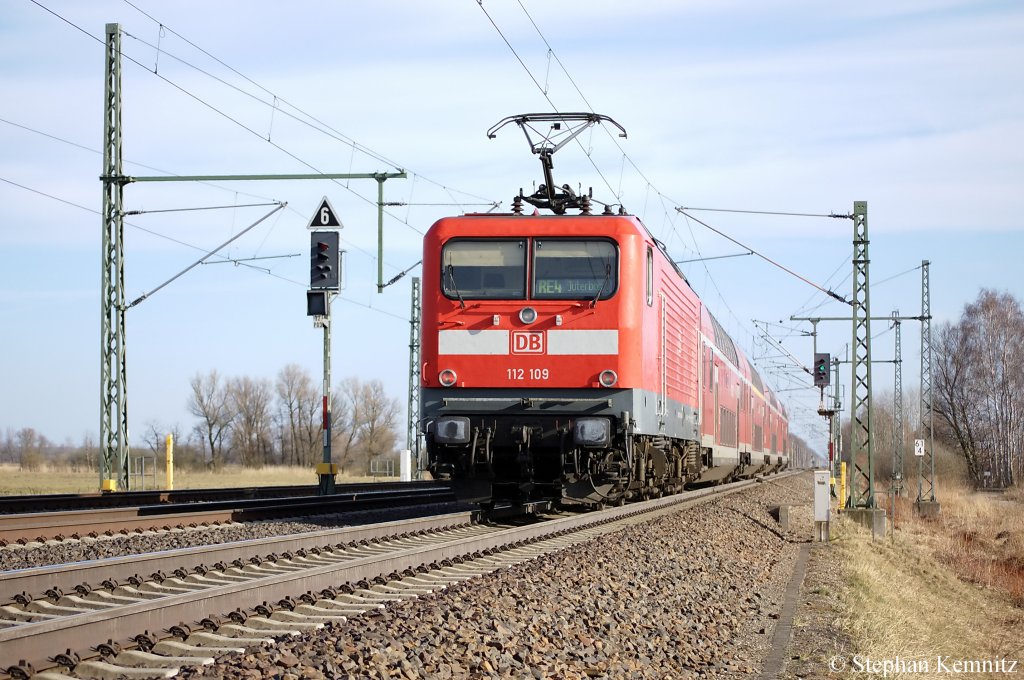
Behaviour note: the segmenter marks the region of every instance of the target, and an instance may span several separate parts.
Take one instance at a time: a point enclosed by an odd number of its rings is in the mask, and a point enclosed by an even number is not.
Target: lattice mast
[[[851,421],[851,457],[853,464],[851,487],[851,503],[852,507],[875,508],[872,423],[871,356],[871,328],[869,265],[869,245],[866,201],[855,201],[853,212],[854,223],[853,286],[853,334]]]
[[[919,457],[919,480],[917,502],[935,502],[934,438],[933,434],[932,345],[930,299],[929,261],[925,260],[922,264],[921,344],[921,391],[920,438],[924,440],[924,455]]]
[[[120,24],[106,24],[103,163],[102,236],[101,319],[100,452],[100,488],[105,491],[125,490],[129,488],[129,448],[127,424],[127,391],[124,268],[123,188],[128,179],[123,174],[122,150],[121,103],[122,86],[120,57],[121,51]]]
[[[893,324],[895,335],[894,367],[893,438],[892,489],[895,494],[900,494],[903,488],[904,474],[904,459],[903,455],[904,443],[904,419],[902,393],[902,364],[901,323],[898,310],[893,313]]]
[[[419,277],[413,277],[411,288],[409,357],[409,375],[408,390],[407,447],[412,453],[419,469],[419,442],[418,425],[421,401],[420,396],[421,374],[421,286]]]

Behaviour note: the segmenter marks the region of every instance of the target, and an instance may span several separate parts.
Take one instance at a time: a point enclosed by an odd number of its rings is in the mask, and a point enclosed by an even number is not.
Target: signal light
[[[327,291],[315,291],[311,290],[307,292],[307,316],[329,316],[330,309],[329,298],[330,293]]]
[[[829,353],[814,353],[813,375],[814,387],[826,387],[830,385],[830,368],[831,358]]]
[[[319,289],[338,290],[340,282],[340,262],[339,233],[335,231],[313,231],[311,235],[311,261],[310,288]]]

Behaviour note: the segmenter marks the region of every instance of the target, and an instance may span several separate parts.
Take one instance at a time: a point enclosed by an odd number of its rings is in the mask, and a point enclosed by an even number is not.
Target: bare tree
[[[204,448],[208,447],[210,465],[215,469],[220,467],[222,463],[225,439],[235,415],[227,387],[223,384],[217,371],[213,369],[205,376],[198,374],[192,378],[190,384],[192,391],[189,402],[190,412],[202,421],[195,427],[200,434]]]
[[[282,460],[293,465],[311,465],[317,460],[322,444],[322,425],[321,421],[322,399],[313,380],[308,371],[296,364],[287,364],[278,374],[275,385],[277,400],[277,419],[281,428],[281,436]]]
[[[388,396],[380,380],[373,380],[363,384],[361,392],[362,402],[362,429],[360,444],[368,459],[392,454],[396,451],[397,429],[401,407],[397,399]]]
[[[167,428],[161,423],[155,419],[147,422],[144,427],[143,440],[151,452],[159,458],[164,453],[166,446],[166,442]]]
[[[335,392],[335,398],[332,402],[332,446],[336,454],[333,459],[345,470],[365,470],[369,459],[394,453],[398,436],[397,427],[401,408],[398,400],[387,395],[381,382],[375,379],[364,383],[357,378],[345,378]]]
[[[43,452],[50,445],[45,437],[38,433],[32,428],[23,428],[15,433],[15,453],[21,470],[38,470],[43,461]]]
[[[80,445],[71,454],[67,460],[74,472],[79,472],[83,471],[92,472],[97,470],[99,453],[98,447],[91,433],[86,432],[83,436]]]
[[[343,469],[351,469],[355,467],[355,461],[360,431],[360,398],[361,384],[357,377],[347,377],[332,391],[331,406],[331,441],[333,461]]]
[[[12,463],[16,463],[16,455],[15,436],[13,428],[9,427],[5,429],[4,437],[0,445],[0,463],[7,462]]]
[[[273,461],[271,425],[272,421],[271,410],[272,391],[269,380],[263,379],[255,379],[245,376],[229,381],[229,391],[235,417],[231,425],[232,444],[246,467],[260,467]]]
[[[983,289],[975,302],[967,305],[959,323],[940,326],[936,343],[935,386],[935,412],[949,436],[958,446],[965,459],[970,477],[979,483],[987,472],[995,484],[1005,486],[1014,484],[1022,472],[1022,449],[1024,445],[1024,408],[1019,397],[1024,387],[1024,314],[1018,301],[1010,295]]]

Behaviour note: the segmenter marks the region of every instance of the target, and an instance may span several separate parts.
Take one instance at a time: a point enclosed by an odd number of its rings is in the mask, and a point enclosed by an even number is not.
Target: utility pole
[[[331,382],[331,320],[329,312],[332,299],[334,295],[330,292],[325,292],[328,314],[316,320],[315,324],[323,325],[323,370],[322,427],[323,440],[322,451],[322,462],[316,469],[318,476],[318,495],[329,495],[334,493],[336,480],[337,466],[332,461],[332,435]]]
[[[407,426],[407,447],[414,457],[416,464],[416,471],[417,477],[420,469],[418,424],[420,408],[421,360],[421,289],[419,277],[413,277],[411,289],[410,324],[409,357],[409,390],[407,407],[408,411]]]
[[[922,264],[922,291],[921,364],[921,408],[919,432],[923,443],[923,455],[918,457],[919,480],[916,504],[919,513],[925,516],[937,515],[940,509],[935,492],[933,417],[932,369],[933,369],[930,299],[929,261],[925,260]],[[915,455],[919,447],[915,445]]]
[[[840,479],[840,467],[842,459],[842,442],[841,423],[839,418],[834,414],[830,420],[830,452],[833,456],[833,473],[834,479]],[[837,414],[841,413],[842,407],[840,395],[840,360],[838,356],[833,359],[833,399],[832,408]],[[846,508],[847,498],[839,498],[839,504],[841,508]]]
[[[322,446],[322,462],[315,467],[318,477],[318,495],[333,495],[335,488],[335,476],[339,468],[332,461],[331,342],[331,303],[342,283],[340,236],[340,230],[343,226],[325,196],[307,227],[317,230],[310,232],[310,288],[307,292],[307,314],[314,316],[314,327],[321,327],[323,331]]]
[[[902,492],[903,486],[904,462],[903,456],[904,438],[904,421],[902,395],[902,368],[901,323],[898,310],[893,312],[893,326],[895,333],[894,368],[893,443],[892,476],[892,493],[897,496]]]
[[[872,429],[871,424],[872,411],[871,366],[870,296],[867,209],[866,201],[855,201],[852,217],[854,222],[853,253],[853,294],[851,318],[799,317],[792,316],[790,320],[805,320],[813,323],[816,332],[816,322],[823,320],[835,320],[852,321],[852,334],[851,433],[851,474],[849,507],[869,509],[875,509]]]
[[[100,489],[105,492],[128,489],[129,445],[127,423],[127,391],[124,269],[123,187],[127,180],[123,175],[121,121],[121,103],[120,24],[106,24],[103,167],[101,179],[103,186],[102,219],[101,337],[100,436]]]
[[[854,479],[851,484],[853,507],[875,509],[872,420],[870,298],[867,205],[865,201],[855,201],[853,213],[854,219],[853,288],[852,323],[852,378],[851,409],[852,439],[851,453]]]
[[[378,291],[382,291],[383,233],[383,184],[387,179],[407,178],[404,169],[397,172],[242,175],[214,175],[129,177],[123,174],[121,111],[121,32],[119,23],[106,24],[103,162],[103,172],[100,178],[103,186],[102,233],[100,411],[100,490],[105,491],[129,490],[129,449],[125,311],[142,301],[147,295],[127,305],[124,290],[124,228],[123,190],[125,185],[136,182],[303,180],[374,179],[378,184]]]

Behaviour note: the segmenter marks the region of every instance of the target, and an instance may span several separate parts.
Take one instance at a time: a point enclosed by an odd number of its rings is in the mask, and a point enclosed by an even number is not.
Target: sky
[[[191,271],[126,312],[129,428],[134,447],[151,424],[190,430],[189,379],[200,373],[273,378],[288,362],[302,365],[320,381],[323,336],[306,315],[308,223],[325,195],[342,220],[346,287],[334,305],[333,376],[377,379],[404,405],[407,400],[410,288],[427,228],[441,216],[509,208],[512,196],[541,182],[539,163],[514,125],[488,140],[486,130],[505,116],[529,112],[593,111],[610,116],[628,131],[623,140],[608,126],[595,127],[555,154],[554,177],[639,216],[677,261],[747,252],[677,211],[677,207],[827,290],[851,297],[851,220],[700,209],[848,215],[855,200],[867,200],[872,315],[921,314],[921,261],[929,260],[933,325],[955,320],[983,286],[1024,298],[1024,220],[1024,6],[1012,1],[908,0],[856,3],[639,0],[626,4],[606,1],[467,0],[354,2],[5,0],[0,18],[0,430],[32,427],[54,441],[76,444],[99,431],[101,196],[105,23],[122,28],[122,124],[125,173],[132,176],[398,172],[409,176],[385,182],[384,279],[412,271],[378,295],[375,181],[234,181],[129,184],[124,190],[125,226],[126,296],[130,301],[150,291],[271,211],[277,201],[288,205]],[[809,325],[790,316],[849,316],[849,308],[755,255],[683,264],[692,286],[788,404],[795,431],[820,452],[825,442],[824,421],[814,414],[819,396],[796,364],[811,365]],[[916,389],[919,379],[920,325],[903,324],[903,386]],[[852,335],[850,323],[822,322],[817,348],[845,358]],[[886,323],[873,323],[873,357],[891,361],[893,336]],[[893,364],[877,363],[872,374],[876,390],[892,389]],[[793,358],[780,358],[758,329],[765,329]]]

